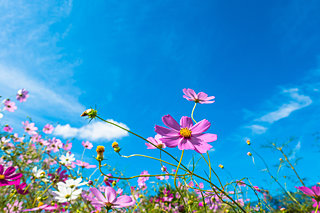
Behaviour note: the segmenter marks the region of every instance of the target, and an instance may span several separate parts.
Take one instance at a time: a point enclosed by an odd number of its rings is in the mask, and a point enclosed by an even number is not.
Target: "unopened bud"
[[[250,152],[247,153],[248,156],[252,156],[252,153]]]
[[[121,147],[116,147],[115,149],[114,147],[114,151],[118,153],[118,151],[119,153],[121,149],[119,148]]]
[[[248,140],[245,142],[249,145],[251,145],[251,144],[250,140]]]
[[[219,164],[219,167],[222,169],[224,169],[224,166],[221,164]]]
[[[97,115],[97,110],[92,109],[88,109],[86,110],[79,116],[83,117],[87,116],[92,119],[96,117]]]
[[[188,205],[192,205],[193,203],[192,199],[191,201],[190,199],[188,202]]]
[[[116,141],[112,143],[112,148],[114,148],[119,147],[118,143]]]
[[[103,146],[99,146],[101,145],[97,146],[96,153],[97,151],[97,160],[102,161],[104,156],[103,157],[104,150],[105,152],[105,147]]]

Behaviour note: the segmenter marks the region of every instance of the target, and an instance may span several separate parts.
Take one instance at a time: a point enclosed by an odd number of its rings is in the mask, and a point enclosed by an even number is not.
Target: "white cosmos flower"
[[[44,181],[44,182],[48,182],[49,181],[46,176],[45,171],[41,169],[38,170],[37,167],[34,167],[32,170],[34,176],[38,179],[40,179]]]
[[[66,183],[62,182],[57,183],[58,186],[65,187],[67,188],[68,187],[74,190],[78,187],[84,185],[88,183],[86,182],[81,183],[82,179],[83,178],[77,178],[76,180],[72,179],[69,179],[64,182]]]
[[[69,202],[78,198],[82,191],[82,189],[79,189],[75,190],[69,187],[66,187],[62,185],[58,185],[58,191],[53,191],[52,193],[56,195],[55,198],[59,203]]]
[[[3,114],[1,112],[0,115],[0,119],[3,118]]]
[[[70,155],[68,151],[64,157],[64,155],[60,156],[60,163],[65,165],[69,165],[73,162],[75,161],[74,154],[72,154]]]

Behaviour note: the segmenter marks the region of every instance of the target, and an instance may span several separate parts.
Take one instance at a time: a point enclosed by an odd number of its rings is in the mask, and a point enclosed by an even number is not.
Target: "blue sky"
[[[318,13],[320,6],[319,1],[247,1],[245,5],[242,1],[142,1],[68,1],[62,2],[44,1],[35,2],[23,1],[13,2],[8,0],[0,2],[0,90],[3,97],[13,96],[19,88],[27,88],[30,92],[28,103],[18,104],[19,110],[13,114],[7,113],[0,123],[11,123],[16,130],[28,115],[40,126],[48,122],[65,127],[59,135],[76,136],[73,152],[81,153],[81,140],[90,139],[95,145],[103,144],[108,148],[115,137],[123,148],[123,154],[141,153],[158,156],[158,151],[147,151],[143,141],[113,129],[100,131],[99,124],[92,126],[78,116],[88,107],[97,107],[102,117],[119,122],[145,137],[154,136],[154,124],[161,124],[162,115],[170,114],[177,119],[185,115],[190,115],[193,104],[182,98],[182,89],[187,87],[216,96],[216,104],[198,106],[195,113],[196,120],[207,119],[213,124],[209,131],[218,135],[218,140],[214,145],[215,151],[210,152],[214,166],[225,181],[242,177],[250,177],[256,185],[268,183],[266,175],[259,170],[264,168],[255,157],[258,167],[253,167],[251,159],[245,154],[250,150],[245,141],[249,138],[256,149],[273,165],[278,161],[280,154],[259,147],[271,141],[284,142],[293,136],[298,138],[290,146],[296,150],[291,156],[293,160],[300,156],[304,158],[298,165],[297,170],[313,184],[319,181],[319,143],[312,134],[320,130],[319,120],[320,70],[319,56],[320,52],[320,17]],[[158,173],[161,165],[141,159],[129,160],[119,158],[109,149],[110,164],[122,169],[129,175],[139,173],[146,169],[153,173]],[[187,151],[185,159],[186,165],[195,153]],[[94,129],[97,137],[79,133],[85,130],[89,132]],[[221,172],[217,166],[221,163],[225,165],[225,170]],[[174,155],[179,156],[178,150],[170,149]],[[205,166],[200,163],[199,173]],[[93,152],[86,156],[89,161]]]

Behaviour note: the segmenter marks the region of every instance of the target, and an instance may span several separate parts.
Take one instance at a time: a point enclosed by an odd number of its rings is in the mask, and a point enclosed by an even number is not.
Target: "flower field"
[[[30,119],[21,121],[21,135],[15,132],[17,127],[10,124],[3,124],[0,138],[1,151],[0,166],[0,212],[16,213],[21,212],[88,212],[92,213],[105,212],[140,212],[153,213],[172,212],[176,213],[181,212],[197,213],[208,212],[312,212],[317,213],[320,205],[320,187],[319,183],[306,184],[303,175],[295,168],[295,164],[288,156],[289,148],[287,144],[270,143],[270,148],[282,155],[278,163],[274,168],[257,152],[253,141],[247,140],[245,144],[248,148],[247,157],[252,159],[253,165],[257,161],[262,162],[270,180],[277,184],[282,194],[275,192],[267,185],[255,185],[253,180],[245,177],[234,180],[220,178],[216,171],[225,169],[221,163],[218,168],[212,166],[212,160],[209,152],[219,141],[219,133],[211,129],[211,121],[204,118],[195,118],[194,113],[196,109],[204,104],[215,104],[215,97],[202,92],[197,93],[191,89],[183,89],[182,97],[186,103],[194,105],[190,116],[184,116],[177,118],[170,115],[161,115],[163,123],[155,124],[154,135],[146,138],[109,120],[104,119],[96,109],[88,109],[78,114],[85,119],[102,121],[126,131],[138,140],[145,143],[145,148],[154,151],[154,155],[150,156],[145,154],[143,149],[140,154],[133,153],[127,156],[122,154],[123,147],[120,142],[101,144],[88,141],[76,144],[70,140],[60,139],[52,134],[55,128],[51,123],[40,127]],[[120,157],[124,159],[139,157],[161,167],[158,174],[154,174],[146,170],[133,176],[127,176],[125,171],[120,168],[116,168],[107,161],[111,157]],[[28,101],[29,93],[26,89],[22,89],[17,92],[15,101],[2,96],[2,110],[0,114],[0,118],[19,110],[15,102],[22,103]],[[278,175],[281,167],[287,167],[297,186],[291,188],[287,187],[285,182],[279,180]],[[192,164],[187,165],[188,159],[183,158],[185,150],[190,150],[196,154]],[[84,157],[89,150],[95,150],[96,154],[90,162],[85,162]],[[73,150],[74,145],[81,146],[83,151],[81,155],[76,155]],[[196,169],[200,162],[205,163],[204,173],[198,173]],[[106,149],[113,150],[113,156],[106,156]],[[176,157],[170,151],[179,150],[180,156]]]

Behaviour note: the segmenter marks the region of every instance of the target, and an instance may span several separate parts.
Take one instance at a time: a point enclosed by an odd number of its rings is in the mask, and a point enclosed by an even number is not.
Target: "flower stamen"
[[[187,128],[182,128],[180,131],[180,135],[185,138],[190,138],[191,137],[191,133],[193,133]]]

